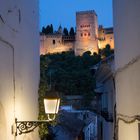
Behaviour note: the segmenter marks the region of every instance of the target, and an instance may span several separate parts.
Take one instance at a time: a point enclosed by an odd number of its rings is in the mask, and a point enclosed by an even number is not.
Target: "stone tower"
[[[97,16],[94,10],[89,10],[91,11],[81,11],[76,13],[76,36],[75,51],[75,55],[82,55],[84,52],[89,51],[92,53],[94,52],[98,52],[98,29]]]

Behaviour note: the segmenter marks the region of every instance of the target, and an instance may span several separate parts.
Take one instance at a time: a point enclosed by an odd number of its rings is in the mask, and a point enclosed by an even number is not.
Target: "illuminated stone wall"
[[[75,53],[77,55],[82,55],[83,53],[83,52],[87,51],[91,51],[91,53],[96,52],[98,52],[98,38],[97,40],[98,35],[98,31],[97,16],[95,12],[96,11],[80,11],[82,12],[77,12],[76,15],[76,36]]]
[[[99,26],[98,33],[98,45],[99,49],[102,49],[106,47],[106,45],[110,45],[110,48],[113,49],[114,49],[114,35],[113,28],[104,28],[101,26]]]
[[[29,1],[7,0],[1,0],[0,3],[0,140],[39,140],[37,131],[32,133],[15,137],[11,132],[11,127],[16,117],[19,120],[36,120],[38,115],[38,95],[39,73],[39,33],[38,35],[39,27],[39,15],[38,0]]]
[[[60,34],[56,35],[54,34],[52,35],[41,35],[40,40],[40,54],[43,55],[49,53],[60,53],[64,51],[66,51],[73,50],[74,48],[74,43],[76,42],[72,41],[74,42],[69,42],[65,43],[62,38],[62,35]]]
[[[124,120],[134,120],[131,123],[126,123],[120,120],[118,124],[118,140],[139,140],[140,138],[140,131],[138,125],[139,121],[136,121],[134,116],[136,115],[140,115],[140,27],[139,29],[140,21],[140,11],[139,4],[140,6],[140,1],[138,0],[114,0],[114,26],[115,48],[115,57],[116,73],[115,77],[116,85],[116,96],[117,118],[121,117]]]

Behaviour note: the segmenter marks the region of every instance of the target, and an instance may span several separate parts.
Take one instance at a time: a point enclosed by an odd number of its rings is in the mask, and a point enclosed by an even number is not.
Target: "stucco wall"
[[[122,71],[116,76],[116,80],[117,98],[117,102],[118,102],[117,106],[118,112],[123,112],[123,114],[128,114],[126,115],[132,116],[138,114],[140,114],[140,109],[139,111],[140,105],[140,101],[139,103],[140,97],[139,93],[140,89],[140,74],[139,76],[140,68],[140,61],[139,61],[134,64],[133,64],[123,71]]]
[[[117,113],[123,115],[121,116],[118,115],[118,117],[121,117],[126,120],[130,120],[131,119],[124,116],[125,115],[130,116],[133,120],[135,115],[140,115],[140,94],[139,95],[140,87],[140,74],[139,76],[140,68],[140,60],[136,62],[122,71],[119,72],[116,77],[116,93]],[[138,135],[139,137],[139,134],[138,121],[134,121],[133,123],[128,124],[121,121],[119,123],[119,140],[139,140]]]
[[[140,1],[138,0],[114,0],[114,23],[115,41],[116,65],[116,69],[117,69],[128,63],[130,61],[137,56],[140,55],[140,38],[139,40],[140,34],[140,27],[139,29],[140,21],[140,17],[139,19],[140,13],[140,8],[139,10]]]
[[[39,27],[38,0],[30,1],[25,1],[1,0],[0,3],[0,62],[0,140],[11,140],[15,139],[20,140],[27,140],[38,139],[38,134],[35,132],[28,135],[14,137],[11,133],[11,127],[14,122],[15,116],[19,120],[36,120],[38,113],[38,96],[39,72]]]
[[[134,115],[140,115],[140,101],[139,103],[140,97],[140,93],[139,95],[140,87],[140,38],[139,40],[140,34],[140,27],[139,29],[140,21],[140,8],[139,10],[140,1],[138,0],[114,0],[114,24],[115,46],[115,51],[116,75],[115,79],[116,83],[116,88],[117,118],[121,117],[126,120],[130,120],[129,116],[132,119],[134,119]],[[138,140],[139,132],[138,127],[138,123],[139,122],[135,121],[130,124],[119,121],[118,126],[119,124],[118,139],[121,140]]]

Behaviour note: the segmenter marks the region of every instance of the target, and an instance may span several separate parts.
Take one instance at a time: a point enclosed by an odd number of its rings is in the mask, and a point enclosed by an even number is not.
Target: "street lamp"
[[[15,122],[15,133],[16,137],[19,133],[19,135],[29,133],[33,131],[35,131],[33,130],[42,124],[45,123],[47,123],[54,120],[56,116],[56,115],[58,112],[60,103],[60,99],[57,95],[57,92],[53,91],[50,91],[48,95],[44,98],[44,104],[45,112],[47,116],[47,120],[43,120],[29,121],[19,121],[16,117]]]
[[[52,97],[46,97],[48,98],[44,98],[44,103],[45,111],[46,115],[47,113],[48,121],[53,121],[55,118],[57,113],[58,113],[60,102],[60,98]],[[53,118],[51,117],[49,116],[53,116]]]

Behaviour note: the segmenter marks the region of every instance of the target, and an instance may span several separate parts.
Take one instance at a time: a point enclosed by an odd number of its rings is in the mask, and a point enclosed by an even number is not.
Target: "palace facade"
[[[76,12],[76,32],[74,36],[65,36],[62,31],[62,27],[59,27],[58,31],[52,34],[45,35],[43,34],[40,35],[40,54],[43,55],[49,53],[57,53],[65,51],[74,50],[76,56],[77,55],[82,55],[84,52],[89,51],[93,54],[94,52],[98,53],[99,49],[102,49],[106,47],[106,45],[110,45],[110,49],[114,49],[114,39],[113,28],[103,28],[103,26],[98,26],[97,14],[96,13],[94,10],[89,10],[91,11],[84,11]]]

